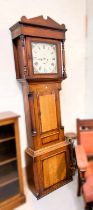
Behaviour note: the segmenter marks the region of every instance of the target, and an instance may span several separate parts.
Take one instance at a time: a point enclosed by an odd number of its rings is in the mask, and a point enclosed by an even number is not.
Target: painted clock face
[[[34,74],[38,74],[53,73],[57,73],[57,49],[56,44],[45,43],[41,42],[40,43],[38,42],[32,42],[31,44],[32,48],[32,52],[33,64],[33,68]]]

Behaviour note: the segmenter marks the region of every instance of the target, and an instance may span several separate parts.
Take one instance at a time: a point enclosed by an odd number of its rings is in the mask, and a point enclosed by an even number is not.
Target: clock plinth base
[[[50,193],[51,193],[61,187],[67,184],[73,180],[73,179],[71,176],[68,180],[62,181],[61,182],[56,184],[52,186],[48,189],[43,192],[42,192],[38,194],[35,190],[35,188],[34,188],[32,183],[30,181],[28,184],[29,189],[34,195],[37,199],[38,200],[42,198]]]
[[[71,172],[70,169],[70,165],[69,152],[70,147],[69,143],[68,143],[64,141],[57,144],[55,148],[55,145],[40,149],[41,150],[34,151],[30,148],[29,147],[26,151],[27,171],[27,175],[28,185],[30,189],[37,198],[38,199],[44,196],[58,188],[64,185],[72,180]]]

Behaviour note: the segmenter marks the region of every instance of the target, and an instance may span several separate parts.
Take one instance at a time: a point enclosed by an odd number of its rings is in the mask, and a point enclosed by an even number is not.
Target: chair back
[[[82,119],[84,120],[80,119],[77,119],[77,143],[82,145],[83,146],[85,151],[88,156],[93,156],[93,119]]]

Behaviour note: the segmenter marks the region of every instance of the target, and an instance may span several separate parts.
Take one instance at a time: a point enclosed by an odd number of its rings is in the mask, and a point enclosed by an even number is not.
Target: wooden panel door
[[[56,155],[54,155],[48,158],[43,161],[43,166],[44,182],[44,188],[47,188],[61,181],[62,180],[66,179],[66,172],[67,174],[66,165],[66,157],[65,152],[62,152]]]
[[[54,93],[52,94],[48,94],[39,96],[40,112],[41,128],[41,133],[42,133],[52,130],[57,129],[58,125],[57,127],[57,117],[56,102],[55,95]]]

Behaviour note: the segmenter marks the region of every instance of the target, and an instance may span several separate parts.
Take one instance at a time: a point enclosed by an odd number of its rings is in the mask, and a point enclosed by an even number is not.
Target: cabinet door
[[[51,93],[53,94],[49,94],[41,95],[39,97],[39,104],[40,120],[40,132],[42,133],[46,132],[51,131],[58,128],[57,110],[56,103],[56,98],[55,93]]]
[[[61,152],[57,154],[53,154],[52,156],[48,157],[47,158],[43,160],[42,164],[43,168],[43,172],[44,178],[43,176],[44,180],[43,178],[44,184],[43,182],[44,186],[44,190],[45,189],[61,181],[62,180],[66,179],[67,170],[66,167],[66,152]]]
[[[55,143],[59,141],[60,137],[60,119],[59,102],[59,92],[57,91],[53,91],[44,93],[40,94],[39,93],[38,100],[38,110],[39,116],[38,120],[39,124],[40,140],[42,144],[42,145],[46,145],[46,144],[55,142]],[[62,138],[61,139],[62,141]]]

